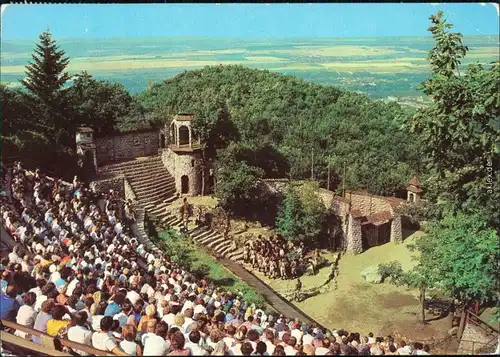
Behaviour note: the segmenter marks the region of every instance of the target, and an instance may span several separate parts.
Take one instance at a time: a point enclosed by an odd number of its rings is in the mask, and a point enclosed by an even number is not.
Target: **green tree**
[[[500,247],[496,231],[488,226],[483,216],[479,215],[470,215],[460,212],[454,215],[448,214],[441,221],[430,224],[427,234],[418,239],[411,249],[418,252],[417,264],[408,275],[407,280],[410,285],[418,287],[425,293],[426,289],[431,287],[439,290],[456,301],[464,310],[472,301],[490,301],[498,298],[498,284],[496,278],[500,273],[500,269],[498,265]]]
[[[222,208],[230,213],[243,216],[247,215],[249,210],[253,210],[260,201],[262,192],[258,181],[263,177],[263,172],[260,168],[250,165],[245,161],[238,161],[235,156],[239,149],[237,143],[232,143],[225,149],[219,151],[217,156],[215,175],[217,183],[215,192],[215,196],[217,197]]]
[[[420,138],[429,176],[426,185],[429,189],[426,197],[442,205],[444,211],[455,212],[459,210],[472,213],[479,212],[486,216],[492,226],[500,227],[497,203],[500,199],[500,192],[498,185],[500,174],[491,175],[493,170],[487,169],[500,160],[500,95],[498,88],[500,77],[500,62],[493,63],[488,69],[478,64],[470,65],[464,73],[460,74],[460,63],[469,49],[462,42],[462,34],[447,31],[454,26],[445,21],[440,10],[436,15],[431,16],[432,26],[428,28],[436,42],[428,57],[432,71],[432,76],[421,84],[420,88],[433,99],[432,105],[418,111],[409,121],[409,129]]]
[[[67,119],[63,114],[65,105],[65,101],[63,88],[71,76],[65,70],[69,62],[69,58],[65,56],[65,52],[59,49],[58,45],[52,38],[51,34],[48,30],[39,35],[39,41],[32,55],[32,62],[26,66],[26,78],[20,81],[28,91],[30,102],[37,114],[37,120],[50,129],[46,133],[56,146],[67,144],[74,141],[69,139],[69,135],[74,135],[66,130]]]
[[[289,185],[286,190],[283,201],[276,219],[276,230],[284,237],[290,240],[296,240],[302,232],[299,220],[301,219],[302,208],[301,203],[297,189],[294,185]]]
[[[26,78],[20,81],[25,88],[34,96],[49,108],[53,106],[58,97],[60,91],[71,76],[65,70],[69,62],[69,58],[65,57],[65,52],[59,49],[50,32],[47,30],[38,37],[40,41],[37,45],[32,56],[33,62],[26,66]]]
[[[140,117],[140,113],[134,108],[135,104],[132,98],[122,85],[94,79],[91,75],[84,71],[74,77],[73,85],[66,91],[66,95],[71,105],[71,112],[67,114],[72,117],[72,123],[75,125],[86,125],[94,129],[96,136],[109,135],[113,133],[121,120],[132,113]]]
[[[179,74],[162,84],[154,85],[137,97],[146,111],[160,118],[172,116],[179,112],[194,112],[200,119],[200,129],[207,133],[201,137],[208,137],[217,122],[218,113],[224,112],[239,134],[238,143],[243,147],[251,148],[254,159],[251,165],[263,169],[266,178],[287,177],[297,180],[311,178],[311,164],[314,163],[314,176],[324,187],[328,176],[328,155],[338,155],[340,164],[347,162],[346,189],[364,189],[377,194],[393,194],[403,190],[410,177],[424,173],[415,136],[401,129],[401,119],[405,114],[398,104],[386,104],[374,101],[363,95],[343,92],[331,86],[310,83],[292,76],[238,66],[212,66]],[[342,174],[342,166],[330,165],[330,173],[334,184],[340,182],[339,178]],[[225,131],[217,129],[215,133]]]
[[[326,222],[326,210],[317,193],[319,188],[317,183],[313,182],[307,182],[297,187],[291,184],[287,187],[282,205],[277,216],[275,225],[278,232],[286,238],[290,240],[296,240],[302,237],[308,242],[313,244],[318,243],[319,239],[324,231]]]

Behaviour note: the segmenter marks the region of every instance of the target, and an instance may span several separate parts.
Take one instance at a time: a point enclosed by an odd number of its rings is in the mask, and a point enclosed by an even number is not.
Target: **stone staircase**
[[[105,166],[99,171],[106,173],[124,174],[134,193],[140,206],[137,210],[137,221],[138,225],[137,238],[148,248],[152,250],[158,249],[147,235],[144,225],[144,213],[153,221],[160,231],[167,226],[179,231],[182,226],[182,220],[167,210],[169,206],[178,196],[175,189],[175,181],[165,168],[159,155]],[[243,250],[235,246],[232,240],[223,238],[224,236],[210,229],[204,227],[194,229],[187,232],[188,236],[194,241],[227,258],[237,262],[243,262]]]
[[[164,212],[169,204],[177,198],[175,186],[175,180],[166,169],[163,164],[160,156],[154,156],[152,157],[143,158],[116,164],[108,165],[100,169],[99,172],[110,173],[123,173],[129,183],[137,198],[139,205],[147,209],[148,207],[163,208]]]

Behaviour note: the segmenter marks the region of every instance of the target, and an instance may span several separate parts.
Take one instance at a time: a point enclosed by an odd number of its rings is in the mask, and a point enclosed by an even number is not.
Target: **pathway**
[[[303,322],[310,324],[322,325],[311,317],[295,306],[273,290],[270,286],[253,274],[240,264],[228,259],[220,259],[219,262],[244,281],[259,293],[263,295],[267,302],[277,311],[285,316],[292,318],[297,317]]]

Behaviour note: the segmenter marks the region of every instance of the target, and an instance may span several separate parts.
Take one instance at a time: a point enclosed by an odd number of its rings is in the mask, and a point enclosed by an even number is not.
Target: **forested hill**
[[[403,188],[411,176],[419,173],[419,157],[416,142],[409,134],[401,130],[401,119],[405,114],[398,104],[376,102],[363,95],[345,92],[331,86],[310,83],[292,76],[287,76],[263,70],[251,69],[240,66],[216,66],[182,73],[141,93],[138,97],[138,102],[160,122],[169,116],[179,112],[194,112],[199,117],[214,122],[224,111],[238,131],[239,159],[245,160],[250,164],[264,169],[266,177],[310,178],[311,174],[311,162],[314,162],[314,178],[326,182],[328,162],[330,160],[332,171],[332,184],[337,184],[345,162],[347,188],[364,189],[381,194],[392,194]]]

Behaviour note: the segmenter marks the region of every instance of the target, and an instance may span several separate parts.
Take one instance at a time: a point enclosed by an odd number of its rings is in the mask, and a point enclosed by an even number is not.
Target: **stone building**
[[[211,174],[212,171],[209,163],[203,161],[203,146],[198,135],[195,132],[192,124],[196,117],[192,114],[181,113],[174,116],[174,117],[160,132],[160,148],[163,163],[170,174],[174,177],[176,185],[177,192],[182,195],[198,195],[202,193],[202,181],[205,177],[205,182],[204,189],[205,193],[210,192],[213,186],[213,177]]]
[[[76,152],[79,157],[79,162],[81,166],[86,172],[95,173],[97,170],[97,162],[96,147],[93,136],[94,130],[88,127],[78,127],[76,133]]]
[[[421,184],[419,180],[415,175],[409,182],[408,186],[407,187],[407,202],[411,203],[415,203],[417,204],[420,202],[421,198],[420,196],[423,191],[420,186],[421,186]]]
[[[346,191],[345,196],[336,196],[334,192],[320,188],[318,194],[324,205],[332,211],[334,215],[340,218],[340,226],[341,234],[338,235],[339,242],[337,242],[337,237],[333,237],[336,242],[336,246],[349,253],[358,254],[363,252],[371,247],[376,246],[389,242],[399,243],[403,240],[401,216],[395,212],[394,208],[404,203],[404,199],[374,195],[366,192],[354,191]],[[290,181],[286,179],[275,179],[271,180],[263,180],[272,192],[283,191]],[[294,184],[300,184],[299,180]]]

